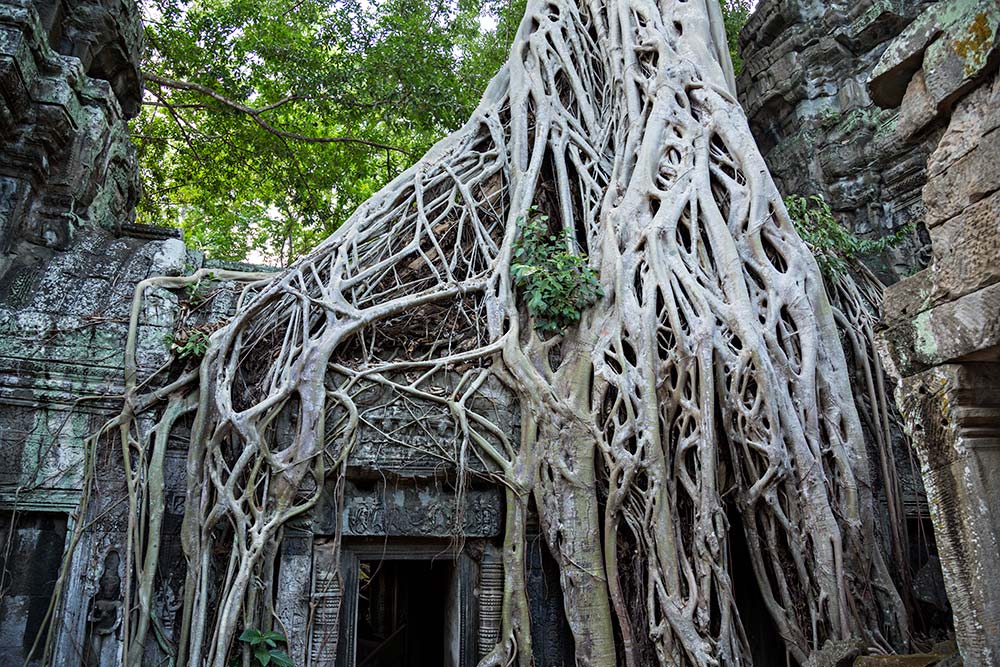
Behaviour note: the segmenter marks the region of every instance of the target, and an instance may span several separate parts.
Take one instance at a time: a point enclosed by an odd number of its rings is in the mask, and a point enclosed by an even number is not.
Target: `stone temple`
[[[895,381],[904,430],[896,432],[906,522],[911,538],[912,595],[928,629],[953,628],[966,666],[1000,665],[1000,75],[1000,7],[989,1],[850,0],[762,0],[741,38],[746,65],[739,91],[757,140],[785,193],[823,193],[841,219],[860,235],[877,237],[911,224],[918,230],[907,244],[870,261],[888,287],[880,332],[883,362]],[[85,446],[85,440],[119,408],[124,387],[122,350],[136,286],[149,277],[230,268],[187,248],[177,231],[134,224],[140,186],[127,123],[140,109],[142,30],[138,9],[130,0],[0,0],[0,665],[120,665],[129,517],[120,449]],[[358,403],[366,418],[343,485],[343,511],[328,497],[286,529],[278,555],[275,615],[285,630],[296,666],[406,665],[472,667],[497,642],[504,576],[499,556],[504,517],[502,490],[478,482],[456,495],[453,468],[455,438],[441,409],[373,390]],[[185,440],[170,439],[163,457],[165,512],[152,641],[147,642],[145,664],[169,664],[166,649],[178,628],[184,572],[179,530],[185,499]],[[554,563],[541,538],[529,540],[528,584],[536,666],[572,665],[573,655]],[[165,338],[177,333],[183,295],[155,287],[144,295],[136,356],[142,378],[171,361]],[[773,635],[746,615],[757,665],[786,664]],[[499,388],[482,394],[500,423],[516,438],[520,416]],[[972,50],[954,49],[972,23],[987,25],[991,37]],[[208,324],[226,318],[236,303],[219,297],[201,317]],[[84,488],[93,490],[89,504],[80,505]]]

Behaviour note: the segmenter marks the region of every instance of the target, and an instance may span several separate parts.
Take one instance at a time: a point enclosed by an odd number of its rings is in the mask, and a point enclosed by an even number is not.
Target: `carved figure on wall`
[[[117,664],[120,645],[116,635],[121,623],[122,602],[121,579],[119,572],[120,557],[117,551],[111,549],[105,557],[103,569],[99,581],[97,591],[92,599],[87,619],[87,630],[84,651],[83,666],[88,667],[110,667]]]

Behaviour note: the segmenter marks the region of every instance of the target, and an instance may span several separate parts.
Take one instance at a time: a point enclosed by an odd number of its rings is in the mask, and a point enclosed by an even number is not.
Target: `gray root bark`
[[[447,406],[462,443],[455,465],[463,478],[471,460],[486,462],[507,490],[504,617],[501,641],[483,665],[532,664],[525,585],[525,526],[530,502],[537,508],[544,537],[557,562],[578,665],[750,665],[751,658],[733,591],[730,545],[734,531],[744,531],[761,596],[793,659],[801,663],[826,640],[859,636],[882,648],[906,638],[907,618],[875,538],[872,494],[864,436],[835,322],[835,313],[862,338],[864,324],[831,307],[815,260],[792,226],[736,100],[719,8],[714,0],[530,0],[508,63],[491,84],[473,118],[368,202],[318,249],[266,284],[253,284],[233,321],[215,334],[198,376],[174,391],[196,408],[188,465],[188,496],[182,539],[189,566],[178,658],[181,663],[225,667],[239,630],[255,619],[249,586],[272,559],[281,526],[313,505],[328,475],[340,475],[359,428],[357,393],[376,387],[398,398]],[[540,338],[512,283],[510,269],[519,223],[533,205],[551,217],[600,274],[604,296],[564,337]],[[475,409],[475,399],[492,377],[519,401],[523,423],[517,439]],[[294,427],[294,438],[278,441],[275,425],[283,414]],[[132,640],[142,645],[149,625],[148,608],[135,624]],[[234,542],[226,562],[212,563],[219,539]],[[149,607],[149,582],[140,577],[138,603]],[[855,337],[854,360],[864,366],[865,348]],[[882,381],[864,367],[869,388]],[[146,578],[155,555],[141,558]]]

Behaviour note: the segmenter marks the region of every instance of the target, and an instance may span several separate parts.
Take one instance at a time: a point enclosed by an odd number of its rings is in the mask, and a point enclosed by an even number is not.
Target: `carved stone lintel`
[[[470,538],[495,536],[500,534],[502,519],[502,502],[498,490],[469,489],[463,494],[461,506],[457,505],[457,498],[453,493],[431,491],[425,488],[413,487],[386,488],[379,485],[370,490],[349,489],[345,494],[343,512],[337,512],[332,495],[316,510],[313,530],[319,534],[335,534],[338,520],[343,536],[374,537],[383,536],[418,537],[451,537],[459,534]]]

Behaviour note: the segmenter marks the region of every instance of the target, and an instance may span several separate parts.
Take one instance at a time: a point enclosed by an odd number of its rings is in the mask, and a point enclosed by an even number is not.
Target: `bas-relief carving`
[[[360,416],[356,440],[349,461],[351,467],[362,470],[389,470],[397,473],[424,476],[454,469],[459,460],[464,460],[467,467],[477,471],[486,471],[491,465],[478,456],[474,448],[466,445],[463,452],[463,434],[456,424],[448,406],[438,402],[414,398],[378,384],[368,384],[354,398]],[[511,446],[516,447],[520,426],[520,416],[516,403],[496,380],[489,380],[468,403],[468,407],[493,423],[510,438]],[[460,379],[458,375],[448,374],[441,377],[438,385],[422,388],[428,393],[446,396],[452,393]],[[504,447],[492,433],[482,431],[478,434],[502,451]],[[328,423],[337,423],[342,414],[335,410]],[[395,378],[404,383],[412,382],[413,378]],[[343,441],[336,441],[331,447],[343,447]]]
[[[121,559],[117,551],[111,550],[105,556],[96,594],[91,598],[87,620],[87,630],[84,642],[83,666],[88,667],[108,667],[116,663],[120,645],[118,636],[122,620],[122,579],[120,573]]]
[[[500,534],[502,518],[502,501],[497,489],[468,489],[461,495],[420,486],[390,488],[380,485],[370,490],[362,490],[350,484],[344,495],[343,512],[338,512],[334,496],[328,493],[314,513],[313,530],[321,534],[336,534],[338,526],[344,536],[445,537],[460,535],[467,537],[492,537]]]
[[[340,617],[342,589],[340,573],[331,571],[321,571],[314,574],[310,606],[312,611],[311,625],[309,635],[309,667],[333,667],[336,661],[339,643]]]
[[[295,526],[287,529],[281,545],[280,562],[278,570],[277,595],[275,609],[280,625],[288,640],[288,652],[294,663],[303,667],[307,664],[307,660],[312,624],[311,620],[315,607],[313,582],[313,534],[303,527]]]

